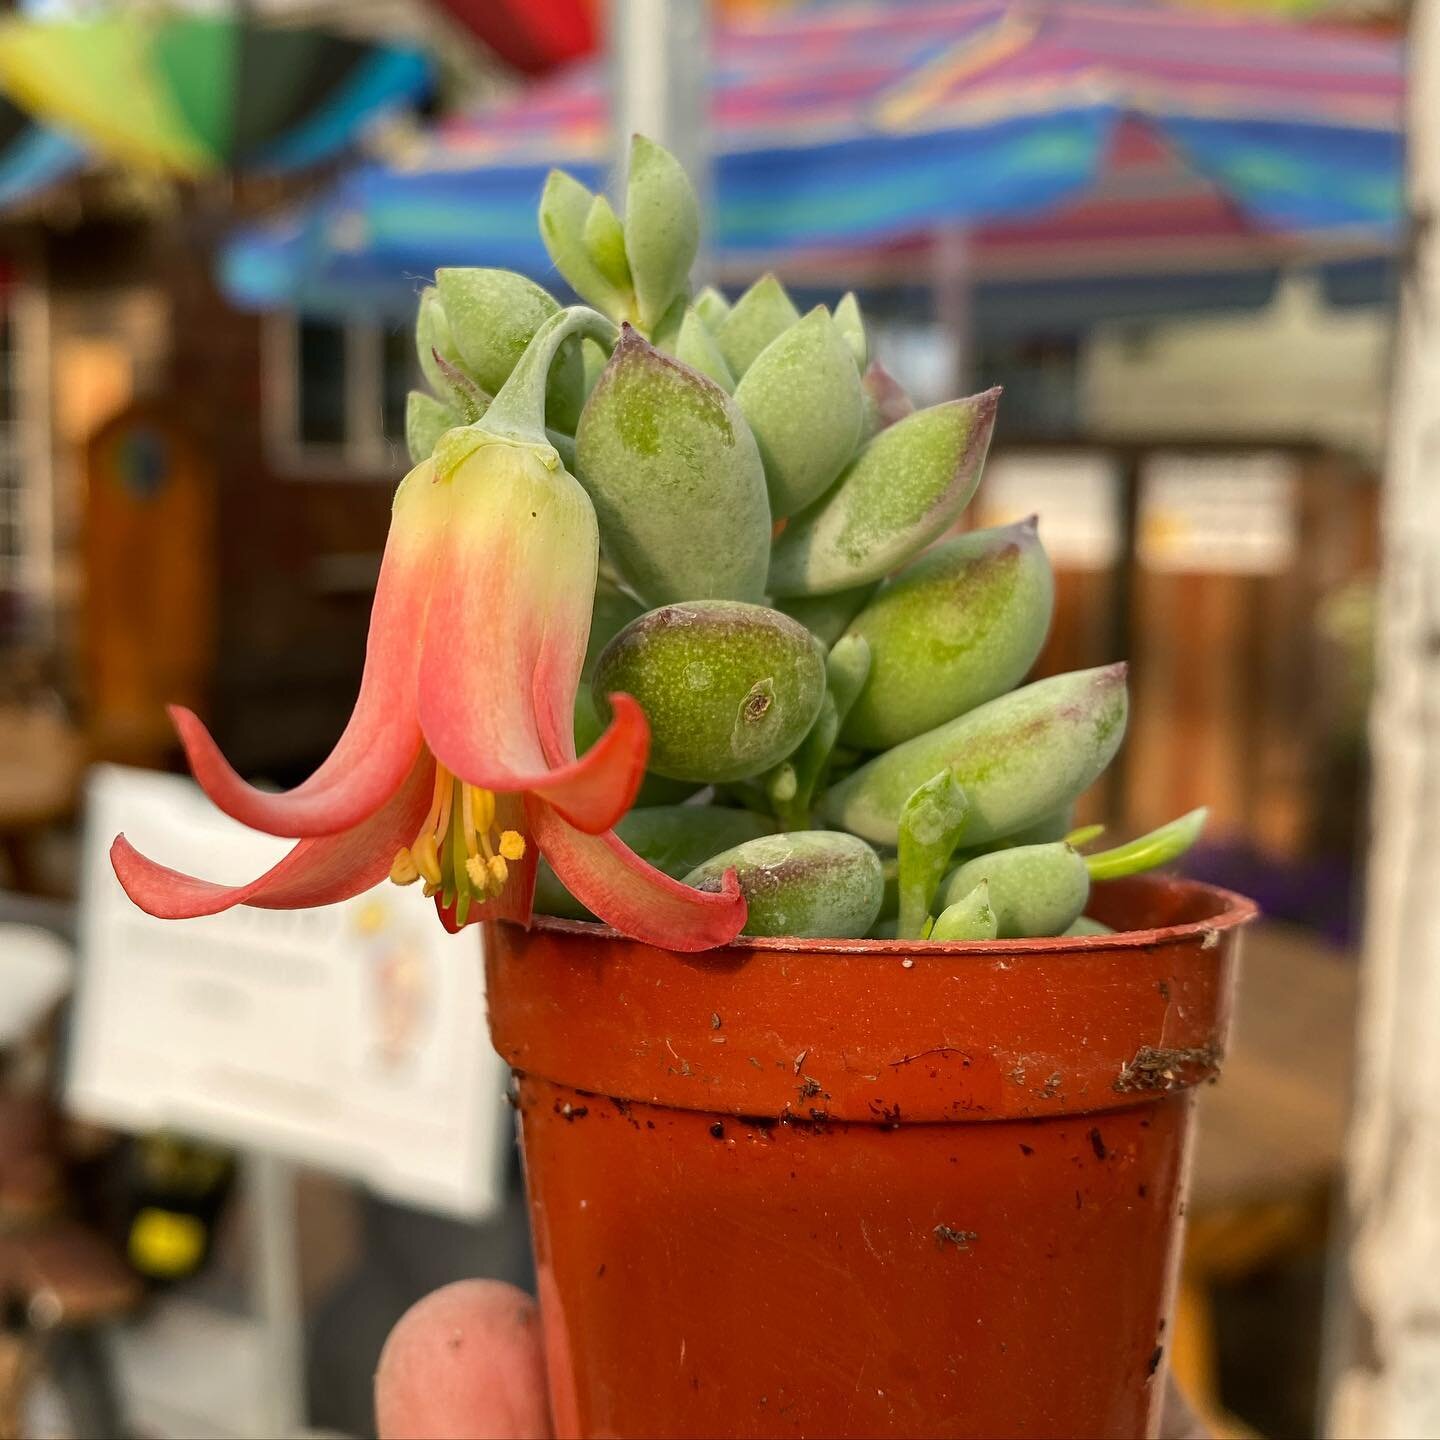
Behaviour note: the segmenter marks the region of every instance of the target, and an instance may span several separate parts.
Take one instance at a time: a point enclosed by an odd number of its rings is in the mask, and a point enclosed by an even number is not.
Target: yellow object
[[[131,1227],[127,1247],[130,1261],[141,1273],[158,1278],[176,1278],[187,1275],[195,1269],[204,1253],[206,1228],[197,1217],[147,1206],[138,1213]]]

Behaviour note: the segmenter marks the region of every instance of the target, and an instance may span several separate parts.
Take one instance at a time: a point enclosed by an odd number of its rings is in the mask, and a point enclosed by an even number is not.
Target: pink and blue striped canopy
[[[1371,255],[1393,245],[1401,215],[1403,66],[1400,42],[1368,34],[1107,0],[894,0],[812,6],[730,23],[715,37],[712,102],[715,191],[713,248],[722,259],[749,260],[803,249],[870,246],[949,225],[1016,231],[1074,211],[1133,147],[1136,128],[1255,238]],[[402,163],[358,168],[306,214],[232,244],[224,266],[228,288],[241,302],[349,309],[360,295],[381,304],[442,264],[506,265],[543,277],[550,269],[536,233],[533,210],[547,168],[559,164],[598,185],[609,148],[604,68],[593,62],[530,89],[504,108],[453,118],[426,136]],[[1151,193],[1134,212],[1152,236],[1164,234],[1163,197]],[[1182,193],[1172,218],[1182,232],[1197,196]],[[1113,204],[1109,218],[1124,240],[1124,214]]]

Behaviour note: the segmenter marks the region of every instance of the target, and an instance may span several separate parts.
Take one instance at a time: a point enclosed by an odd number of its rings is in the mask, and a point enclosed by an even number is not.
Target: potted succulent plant
[[[407,433],[415,467],[398,488],[358,703],[337,748],[310,780],[280,796],[246,786],[188,711],[175,716],[196,779],[227,813],[299,843],[269,874],[229,888],[159,868],[117,838],[115,871],[136,903],[161,916],[328,903],[390,879],[423,885],[452,929],[483,920],[493,1043],[516,1070],[554,1409],[560,1433],[587,1435],[1137,1435],[1155,1425],[1194,1086],[1218,1072],[1239,928],[1254,907],[1209,886],[1139,874],[1173,861],[1200,833],[1203,811],[1108,851],[1072,825],[1072,805],[1114,757],[1127,721],[1123,664],[1025,683],[1050,623],[1054,584],[1035,523],[958,532],[990,444],[997,390],[920,410],[872,358],[855,297],[802,314],[771,275],[734,301],[689,286],[700,221],[685,173],[661,147],[635,139],[624,216],[566,174],[550,176],[538,220],[557,270],[586,304],[565,308],[525,277],[490,269],[443,269],[420,300],[417,346],[431,392],[411,394]]]

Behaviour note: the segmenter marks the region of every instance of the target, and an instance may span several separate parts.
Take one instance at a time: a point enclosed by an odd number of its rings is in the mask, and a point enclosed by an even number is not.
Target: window
[[[266,431],[273,463],[281,473],[338,478],[362,477],[393,480],[407,467],[404,427],[407,393],[421,383],[409,327],[353,324],[284,314],[267,318],[262,361],[262,378]]]
[[[0,295],[0,642],[39,639],[52,628],[55,608],[52,494],[45,376],[47,319],[44,293],[28,287],[17,287]]]

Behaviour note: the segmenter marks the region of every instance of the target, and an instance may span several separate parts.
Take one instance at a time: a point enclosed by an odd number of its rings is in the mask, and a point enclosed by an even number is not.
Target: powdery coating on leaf
[[[922,556],[884,586],[847,629],[866,638],[873,654],[870,678],[842,732],[847,743],[870,749],[886,749],[942,724],[1011,689],[1026,675],[1042,648],[1053,610],[1055,584],[1032,520],[998,529],[972,532],[946,542]]]
[[[956,869],[943,885],[936,906],[950,906],[970,894],[981,881],[988,881],[990,903],[995,913],[999,939],[1059,935],[1081,915],[1089,897],[1090,883],[1084,860],[1074,849],[1063,843],[1014,847],[968,861]]]
[[[750,906],[745,934],[808,937],[858,938],[866,934],[878,915],[883,895],[881,860],[869,846],[854,836],[832,831],[805,831],[762,837],[718,854],[691,873],[686,882],[701,890],[718,891],[725,871],[733,868]]]
[[[629,584],[652,605],[683,599],[713,598],[756,601],[763,593],[771,526],[762,463],[753,438],[730,397],[712,381],[649,346],[634,330],[624,327],[619,345],[586,405],[577,434],[577,472],[595,505],[606,550]]]
[[[651,727],[650,768],[661,775],[700,782],[737,780],[761,773],[789,755],[813,724],[825,690],[824,654],[811,635],[795,621],[765,607],[720,601],[671,605],[647,613],[622,631],[598,659],[593,685],[597,700],[611,692],[631,694],[643,708]]]
[[[717,338],[722,353],[735,377],[742,377],[751,364],[770,343],[799,320],[799,312],[774,274],[767,274],[753,284],[731,308],[720,325]]]
[[[774,516],[791,515],[812,502],[828,488],[852,454],[860,438],[863,415],[863,396],[853,357],[839,329],[823,307],[817,307],[761,351],[736,388],[735,399],[752,430],[764,462]]]
[[[1121,664],[1044,679],[991,701],[957,719],[902,744],[857,770],[826,794],[824,808],[827,819],[878,844],[896,844],[899,814],[913,790],[949,765],[972,805],[957,843],[969,847],[1012,834],[1061,808],[1092,783],[1109,763],[1123,737],[1127,713],[1125,666]]]
[[[936,406],[912,415],[876,436],[853,460],[827,494],[791,522],[773,546],[769,584],[775,594],[822,594],[880,579],[938,535],[956,519],[975,491],[993,430],[999,390]]]

